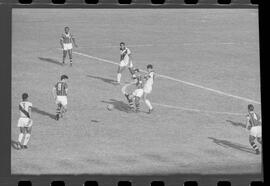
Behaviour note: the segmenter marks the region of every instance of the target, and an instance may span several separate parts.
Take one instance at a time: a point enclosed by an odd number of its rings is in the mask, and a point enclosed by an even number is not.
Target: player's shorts
[[[56,100],[56,104],[60,104],[59,103],[64,106],[68,105],[67,104],[67,96],[57,96]]]
[[[262,134],[262,131],[261,126],[255,126],[250,129],[250,134],[251,136],[260,138],[262,136],[261,132]]]
[[[18,125],[16,126],[21,127],[31,127],[33,123],[33,120],[29,118],[24,117],[20,117],[18,121]]]
[[[72,43],[63,43],[63,50],[71,50],[73,48]]]
[[[127,67],[132,68],[133,66],[131,59],[129,62],[129,58],[125,58],[124,60],[120,61],[120,62],[119,66],[122,67]]]
[[[146,84],[143,89],[144,92],[148,94],[150,94],[152,90],[152,86]]]
[[[133,95],[134,96],[141,98],[142,97],[144,92],[143,89],[137,89],[132,93]]]

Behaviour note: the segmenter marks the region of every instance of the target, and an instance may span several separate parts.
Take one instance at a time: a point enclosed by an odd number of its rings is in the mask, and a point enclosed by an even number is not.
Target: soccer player
[[[144,93],[143,88],[143,84],[142,77],[140,76],[139,76],[135,77],[135,78],[137,90],[136,88],[131,94],[127,93],[124,94],[128,101],[132,111],[137,112],[139,112],[140,106],[140,100]]]
[[[135,69],[133,68],[131,52],[130,49],[129,49],[126,47],[124,42],[121,42],[120,45],[120,61],[117,72],[117,83],[120,84],[121,79],[121,75],[123,71],[127,66],[133,78],[135,78]]]
[[[57,104],[56,115],[56,120],[59,120],[60,117],[63,117],[63,115],[67,110],[67,95],[68,87],[67,83],[68,77],[67,75],[61,75],[61,79],[56,84],[53,88],[53,95],[55,100],[56,106]]]
[[[150,64],[148,64],[147,67],[147,72],[148,72],[145,77],[146,81],[143,88],[144,94],[144,101],[147,106],[148,106],[149,110],[149,114],[153,111],[153,107],[150,102],[147,98],[147,94],[148,95],[152,92],[152,88],[155,76],[155,74],[153,70],[153,66]]]
[[[30,139],[32,126],[33,122],[31,118],[31,113],[32,103],[28,101],[28,97],[29,97],[27,93],[23,93],[22,96],[22,101],[19,105],[20,117],[18,121],[18,125],[17,125],[20,129],[20,133],[18,138],[18,142],[19,148],[23,149],[27,149],[28,148],[27,145]],[[23,142],[23,138],[24,136],[24,140]]]
[[[64,32],[61,36],[60,40],[60,44],[62,48],[63,52],[63,59],[62,63],[65,64],[65,60],[67,53],[68,53],[70,61],[70,66],[72,66],[72,53],[73,43],[75,47],[78,47],[75,41],[75,39],[73,35],[71,34],[69,30],[70,30],[69,27],[65,27],[64,30]]]
[[[260,144],[262,143],[261,134],[261,119],[260,115],[254,112],[254,106],[251,104],[249,104],[248,107],[248,111],[246,123],[246,130],[247,128],[250,132],[249,137],[249,142],[252,147],[256,152],[256,154],[260,154],[259,148],[258,147],[255,142],[255,138]]]

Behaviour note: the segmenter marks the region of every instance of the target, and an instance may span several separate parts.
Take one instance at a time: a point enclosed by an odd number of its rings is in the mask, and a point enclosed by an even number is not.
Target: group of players
[[[124,69],[128,68],[130,72],[136,86],[135,90],[129,93],[126,90],[126,86],[122,87],[122,92],[128,101],[131,110],[135,112],[139,112],[140,108],[140,100],[142,99],[149,109],[148,111],[149,115],[153,110],[153,107],[147,97],[151,92],[154,81],[155,76],[155,72],[153,70],[153,65],[149,64],[147,66],[147,74],[139,74],[139,69],[134,67],[132,62],[132,58],[130,49],[126,47],[124,42],[120,42],[120,61],[117,72],[116,83],[120,85],[121,83],[121,75]],[[18,121],[18,126],[20,129],[18,140],[18,147],[21,149],[26,149],[31,135],[31,130],[33,122],[31,118],[31,113],[32,103],[28,101],[28,94],[23,92],[22,97],[22,101],[19,105],[20,117]],[[248,106],[248,113],[246,117],[246,129],[250,131],[249,142],[253,149],[255,150],[256,154],[260,154],[260,150],[256,144],[255,139],[260,145],[262,140],[261,137],[261,119],[260,115],[254,112],[254,106],[250,104]],[[68,76],[66,75],[61,75],[60,79],[53,88],[53,95],[57,106],[56,111],[56,115],[55,119],[58,120],[62,117],[67,110],[67,94],[68,88],[67,84]],[[72,66],[72,50],[73,46],[78,47],[73,36],[69,31],[69,27],[65,27],[62,35],[60,39],[60,44],[63,50],[63,59],[62,63],[65,64],[65,59],[68,53],[70,62],[70,66]]]

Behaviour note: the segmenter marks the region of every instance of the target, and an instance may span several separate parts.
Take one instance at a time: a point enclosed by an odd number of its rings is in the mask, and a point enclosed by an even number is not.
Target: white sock
[[[24,144],[22,145],[27,145],[28,141],[30,140],[30,136],[31,136],[28,132],[25,136]]]
[[[117,82],[120,83],[121,77],[121,73],[118,73],[117,76]]]
[[[152,110],[153,108],[149,100],[147,98],[145,101],[146,104],[149,108],[150,109]]]
[[[18,139],[18,140],[21,144],[24,134],[22,133],[20,133]]]

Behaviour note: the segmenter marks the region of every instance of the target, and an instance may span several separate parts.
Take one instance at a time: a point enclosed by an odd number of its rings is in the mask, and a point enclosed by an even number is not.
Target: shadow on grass
[[[254,150],[238,143],[234,143],[226,140],[222,140],[211,137],[207,137],[210,139],[216,144],[220,146],[222,146],[226,148],[230,147],[231,148],[232,148],[245,152],[253,154],[255,154]]]
[[[87,77],[100,80],[106,83],[114,85],[117,85],[117,82],[115,80],[102,77],[90,75],[86,75]]]
[[[239,127],[246,128],[246,125],[244,123],[231,121],[232,120],[226,120],[226,122],[227,122],[234,126]]]
[[[37,57],[42,61],[43,61],[55,64],[62,66],[62,63],[54,59],[50,58]]]
[[[18,148],[19,144],[17,141],[11,140],[11,147],[16,150],[20,150],[20,149],[19,146]]]
[[[46,116],[50,117],[51,119],[55,119],[55,115],[47,112],[39,109],[40,108],[34,107],[32,107],[32,112],[40,114]]]
[[[115,107],[113,108],[116,109],[120,111],[128,113],[130,110],[130,108],[128,104],[122,101],[117,100],[113,99],[110,99],[110,101],[100,101],[107,104],[111,104]]]

